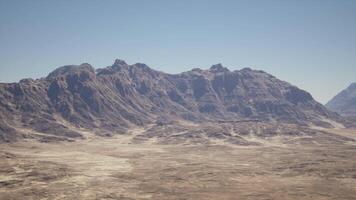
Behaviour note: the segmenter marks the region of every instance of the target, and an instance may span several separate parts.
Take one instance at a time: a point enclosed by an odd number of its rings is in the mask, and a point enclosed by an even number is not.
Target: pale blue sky
[[[45,76],[58,66],[88,62],[97,68],[111,65],[115,58],[121,58],[130,63],[143,62],[155,69],[170,73],[176,73],[188,70],[194,67],[207,68],[216,63],[221,63],[232,70],[247,67],[264,70],[309,92],[320,102],[325,103],[333,96],[352,82],[356,82],[356,0],[264,0],[228,1],[218,0],[214,1],[182,0],[176,1],[140,0],[115,1],[105,0],[84,0],[80,1],[68,0],[0,0],[0,82],[12,82],[28,77],[38,78]]]

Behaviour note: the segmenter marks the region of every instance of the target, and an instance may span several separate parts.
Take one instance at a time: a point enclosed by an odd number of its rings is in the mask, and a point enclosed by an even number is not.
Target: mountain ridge
[[[208,70],[195,69],[177,74],[170,74],[154,70],[142,63],[128,65],[125,61],[116,59],[113,65],[103,68],[96,69],[86,62],[80,65],[69,65],[57,68],[44,78],[38,79],[24,79],[17,83],[0,83],[0,103],[1,127],[0,131],[2,140],[13,140],[13,135],[8,133],[10,128],[13,133],[18,127],[32,130],[56,137],[81,138],[80,134],[68,128],[62,121],[68,122],[72,126],[92,130],[100,130],[101,134],[124,133],[130,126],[139,126],[165,119],[169,121],[184,120],[199,122],[209,121],[256,120],[267,122],[279,122],[296,124],[307,126],[311,123],[327,126],[332,126],[326,119],[334,121],[343,121],[337,114],[329,111],[322,105],[314,100],[310,94],[261,70],[253,70],[249,68],[231,71],[220,64],[212,65]]]

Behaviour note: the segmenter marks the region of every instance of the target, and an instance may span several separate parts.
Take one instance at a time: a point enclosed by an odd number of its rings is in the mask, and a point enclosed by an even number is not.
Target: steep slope
[[[356,83],[352,83],[349,87],[342,91],[330,100],[325,106],[329,109],[338,113],[345,116],[352,116],[356,117]]]
[[[102,134],[123,133],[129,127],[165,120],[172,121],[183,119],[197,122],[212,121],[232,121],[247,120],[269,122],[283,122],[306,125],[312,122],[316,124],[326,124],[325,120],[341,120],[338,115],[329,111],[322,105],[316,102],[310,94],[286,82],[280,80],[262,71],[258,71],[247,68],[241,70],[231,71],[219,64],[212,66],[209,70],[194,69],[190,71],[172,75],[156,71],[141,63],[130,65],[121,60],[116,60],[112,66],[96,70],[90,65],[86,63],[78,66],[73,65],[61,67],[55,70],[45,78],[35,80],[29,79],[22,80],[18,83],[0,84],[0,140],[11,140],[17,136],[28,136],[22,131],[20,135],[15,133],[21,130],[31,130],[59,139],[81,137],[75,130],[80,128],[87,129]]]

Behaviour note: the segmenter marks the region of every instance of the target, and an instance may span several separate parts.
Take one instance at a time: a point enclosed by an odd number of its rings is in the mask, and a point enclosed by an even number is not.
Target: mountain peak
[[[210,71],[217,72],[228,72],[229,70],[229,69],[225,67],[220,63],[213,65],[210,67]]]
[[[114,64],[112,65],[117,66],[124,66],[128,64],[123,60],[119,59],[115,59]]]
[[[347,88],[343,90],[330,100],[326,105],[326,107],[333,111],[337,112],[342,115],[347,116],[356,116],[356,83],[351,83]]]
[[[141,68],[149,68],[146,64],[142,63],[136,63],[132,66],[136,67]]]
[[[112,69],[117,70],[123,67],[128,66],[128,64],[123,60],[119,59],[115,59],[114,63],[111,67]]]
[[[80,65],[68,65],[60,67],[56,69],[47,76],[47,78],[53,78],[59,76],[68,74],[72,73],[76,73],[81,71],[85,71],[90,73],[94,73],[95,75],[95,71],[94,69],[91,65],[87,63],[84,63]]]

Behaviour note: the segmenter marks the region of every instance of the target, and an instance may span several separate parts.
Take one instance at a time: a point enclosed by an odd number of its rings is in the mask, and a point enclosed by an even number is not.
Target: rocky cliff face
[[[340,114],[345,116],[356,117],[356,83],[352,83],[349,87],[342,91],[338,94],[326,104],[326,107],[333,111],[337,112]]]
[[[12,140],[17,136],[16,131],[26,129],[57,138],[73,138],[82,136],[69,127],[98,130],[102,133],[122,133],[127,128],[134,125],[142,125],[162,120],[187,120],[199,122],[208,121],[228,121],[251,120],[269,122],[282,122],[306,125],[310,123],[321,124],[325,119],[339,121],[340,117],[336,114],[329,111],[322,105],[315,101],[310,94],[286,82],[282,81],[267,73],[247,68],[241,70],[231,71],[220,64],[214,65],[208,70],[195,69],[178,74],[168,74],[151,69],[147,65],[139,63],[130,65],[121,60],[116,60],[112,66],[96,70],[88,64],[64,66],[55,70],[45,78],[35,80],[29,79],[22,80],[18,83],[0,84],[0,141]],[[21,137],[27,135],[22,133]]]

